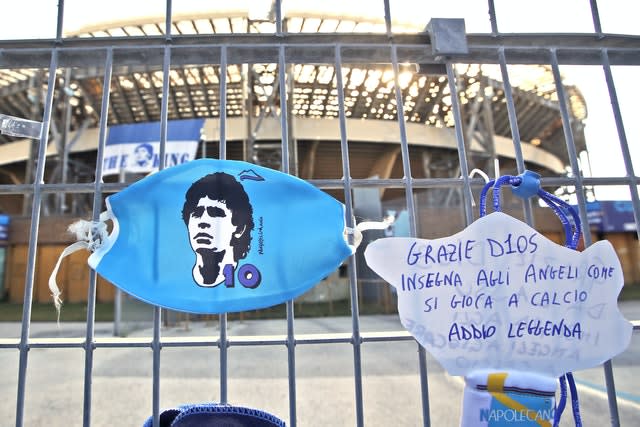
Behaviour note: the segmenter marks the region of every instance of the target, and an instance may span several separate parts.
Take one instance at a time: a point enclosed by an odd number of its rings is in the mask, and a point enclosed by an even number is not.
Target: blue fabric
[[[307,182],[283,173],[244,162],[201,159],[158,172],[107,198],[107,206],[114,220],[114,229],[105,243],[90,256],[89,263],[97,272],[127,293],[152,304],[176,310],[197,313],[217,313],[250,310],[279,304],[304,293],[337,268],[352,252],[345,240],[344,205]],[[212,248],[216,239],[227,242],[226,250]],[[222,221],[229,218],[235,223],[224,225]],[[201,197],[198,188],[211,194]],[[189,231],[200,227],[201,235]]]
[[[159,427],[213,427],[217,426],[232,427],[286,427],[286,423],[273,415],[260,410],[244,407],[211,403],[197,404],[183,405],[177,408],[173,408],[163,411],[159,416]],[[142,426],[145,427],[153,427],[153,417],[149,417]]]

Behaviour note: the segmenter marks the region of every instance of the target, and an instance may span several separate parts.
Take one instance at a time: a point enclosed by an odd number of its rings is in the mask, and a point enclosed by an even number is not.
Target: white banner
[[[148,173],[158,169],[160,161],[160,142],[133,142],[131,143],[123,143],[105,146],[105,152],[103,164],[103,175],[109,175],[118,174],[122,171],[129,173]],[[173,166],[190,161],[194,159],[198,146],[198,141],[171,141],[166,144],[165,157],[165,167]]]
[[[114,175],[122,172],[131,173],[147,173],[157,170],[160,164],[160,136],[161,126],[160,121],[119,125],[110,127],[104,153],[103,168],[103,175]],[[195,159],[199,141],[201,137],[201,130],[204,123],[204,119],[187,119],[185,120],[172,120],[167,123],[165,158],[164,166],[169,167],[188,162]]]

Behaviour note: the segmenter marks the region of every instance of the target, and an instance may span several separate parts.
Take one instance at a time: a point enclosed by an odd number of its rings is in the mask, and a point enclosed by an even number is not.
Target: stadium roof
[[[511,65],[509,69],[521,140],[541,148],[568,164],[561,119],[553,77],[547,66]],[[163,79],[162,65],[114,65],[108,115],[110,125],[160,120]],[[419,64],[401,64],[398,79],[403,95],[403,109],[406,122],[438,128],[454,127],[450,94],[446,74]],[[390,64],[344,63],[342,67],[347,118],[389,121],[397,118],[393,71]],[[230,62],[227,68],[226,84],[226,112],[228,119],[244,117],[249,109],[258,120],[265,114],[279,114],[280,94],[277,62],[263,62],[247,64]],[[217,118],[220,113],[220,67],[200,60],[198,64],[174,66],[169,72],[168,119]],[[287,71],[290,76],[290,113],[297,118],[332,119],[339,117],[335,64],[291,63]],[[475,114],[485,98],[490,100],[494,135],[511,139],[511,130],[504,90],[499,71],[494,65],[460,64],[456,66],[463,118]],[[174,13],[171,32],[174,37],[186,36],[258,33],[274,33],[276,24],[267,17],[252,19],[246,7],[227,6],[224,10]],[[95,126],[99,118],[103,83],[103,69],[87,65],[87,68],[58,69],[60,86],[56,91],[56,100],[68,95],[72,111],[70,130],[81,129],[88,121]],[[287,33],[376,33],[385,31],[384,20],[336,11],[311,11],[289,9],[285,20]],[[33,106],[46,82],[45,70],[21,69],[0,69],[0,112],[19,117],[34,117]],[[163,16],[148,16],[93,24],[68,35],[81,38],[155,38],[164,36]],[[566,87],[572,118],[579,128],[587,114],[585,101],[577,87]],[[425,31],[416,24],[395,23],[394,32]],[[584,135],[579,131],[575,140],[578,152],[585,148]],[[62,120],[64,102],[59,102],[53,119]],[[6,142],[14,139],[3,135],[0,140]]]

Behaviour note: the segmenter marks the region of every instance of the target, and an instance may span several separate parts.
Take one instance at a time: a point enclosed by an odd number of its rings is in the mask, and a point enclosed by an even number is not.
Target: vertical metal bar
[[[279,48],[278,68],[279,72],[280,110],[282,159],[281,163],[282,167],[282,172],[290,174],[289,149],[289,137],[288,111],[287,102],[287,73],[285,52],[285,48],[282,44]],[[296,399],[297,395],[296,390],[296,376],[295,369],[296,365],[295,350],[294,317],[294,301],[290,300],[286,302],[287,322],[287,344],[288,366],[289,400],[289,404],[290,426],[295,427],[297,423],[296,408],[297,408]]]
[[[253,74],[252,65],[247,63],[242,66],[243,80],[243,94],[245,101],[245,108],[244,112],[246,121],[245,119],[246,136],[244,142],[243,152],[244,160],[249,162],[253,160],[254,145],[253,128]]]
[[[38,236],[42,198],[41,186],[44,182],[45,160],[50,124],[58,61],[58,51],[55,47],[52,51],[49,72],[47,93],[45,98],[42,131],[39,142],[36,173],[33,185],[33,190],[30,233],[26,274],[21,331],[21,337],[19,347],[19,361],[17,395],[16,416],[16,426],[21,427],[23,423],[26,380],[29,345],[29,336],[33,295]]]
[[[428,381],[428,372],[426,360],[427,353],[425,349],[422,345],[418,344],[418,356],[420,379],[422,398],[422,407],[423,423],[424,427],[428,427],[431,426],[430,417],[430,406],[429,402]]]
[[[219,159],[226,159],[227,146],[226,135],[226,121],[227,111],[226,107],[227,99],[227,46],[222,46],[220,54],[220,76],[219,80],[220,102],[220,124],[219,147]],[[227,314],[222,312],[219,316],[219,327],[220,371],[220,403],[226,404],[228,400],[228,389],[227,385],[228,381],[228,366],[227,359],[228,353],[227,330]]]
[[[40,107],[42,96],[41,86],[42,88],[43,70],[36,70],[34,74],[30,79],[30,83],[29,87],[34,90],[34,98],[31,102],[30,114],[32,120],[39,120],[41,114]],[[34,177],[34,172],[35,156],[39,141],[33,140],[29,141],[29,154],[26,162],[25,175],[25,183],[30,182]],[[23,196],[22,214],[26,216],[33,207],[33,196],[30,192]]]
[[[93,353],[95,349],[94,338],[95,316],[96,288],[97,274],[92,268],[90,271],[87,310],[86,332],[84,348],[85,352],[83,411],[83,426],[88,427],[91,422],[92,398],[92,387]],[[94,187],[93,212],[93,221],[98,221],[102,202],[102,174],[104,154],[104,147],[106,143],[108,120],[108,113],[111,79],[113,64],[113,50],[109,48],[106,53],[100,121]]]
[[[623,121],[609,59],[608,52],[605,48],[601,54],[604,71],[612,107],[617,130],[619,138],[621,150],[629,182],[630,191],[638,236],[640,239],[640,199],[638,193],[638,187],[639,183],[635,173]]]
[[[65,89],[64,100],[64,111],[63,115],[64,121],[62,134],[57,145],[58,152],[61,162],[60,182],[66,184],[68,177],[69,149],[70,150],[69,144],[71,123],[72,111],[71,103],[70,102],[72,95],[66,93],[66,88],[70,87],[71,75],[71,69],[67,68],[65,71],[64,82]],[[56,195],[56,207],[58,214],[64,214],[66,209],[66,193],[61,192]],[[79,134],[82,131],[78,130]]]
[[[287,79],[286,90],[287,97],[286,98],[286,110],[288,125],[288,129],[287,131],[290,150],[287,166],[290,174],[297,176],[299,175],[299,166],[298,143],[295,132],[294,124],[294,117],[291,112],[293,110],[294,102],[295,80],[292,73],[293,68],[292,65],[285,65]]]
[[[494,0],[488,0],[489,15],[491,27],[492,34],[494,35],[498,35],[499,31],[498,30],[496,13]]]
[[[603,50],[601,54],[603,68],[608,89],[615,121],[620,143],[621,150],[627,174],[632,202],[637,233],[640,238],[640,202],[638,192],[638,182],[634,170],[620,108],[607,50]],[[620,425],[613,369],[611,360],[607,360],[603,365],[611,420],[612,426],[616,427]]]
[[[356,425],[360,427],[364,425],[361,357],[361,348],[362,340],[360,331],[356,260],[354,255],[349,257],[348,265],[350,289],[352,325],[352,338],[354,369],[354,378],[356,413]],[[345,204],[346,226],[353,229],[355,225],[353,208],[350,167],[346,122],[344,87],[342,71],[341,47],[338,43],[335,47],[335,64],[336,86],[338,98],[339,116],[341,140],[341,152],[343,172]],[[353,235],[349,235],[349,244],[354,244]]]
[[[153,339],[151,344],[153,355],[153,368],[152,399],[153,427],[160,427],[159,421],[160,405],[159,401],[160,397],[160,352],[161,348],[160,337],[161,313],[161,307],[154,307],[153,324]]]
[[[620,427],[619,414],[617,403],[617,398],[615,389],[615,385],[613,373],[612,361],[609,360],[603,363],[603,368],[605,376],[605,381],[607,393],[607,396],[610,414],[611,424],[612,427]]]
[[[504,47],[500,47],[499,52],[499,57],[501,74],[503,81],[506,103],[507,101],[508,114],[512,136],[518,172],[522,173],[525,168],[524,160],[521,145],[521,139],[518,126],[515,105],[513,97],[513,93],[508,72]]]
[[[521,146],[522,144],[517,121],[517,117],[512,89],[507,68],[505,52],[504,47],[500,47],[499,52],[500,69],[503,81],[505,97],[507,104],[508,114],[518,172],[523,173],[525,169],[524,159]],[[526,222],[533,227],[534,223],[532,208],[531,198],[523,200],[525,217]]]
[[[595,32],[601,37],[602,37],[602,30],[599,13],[597,4],[597,0],[590,0],[590,3]]]
[[[586,214],[586,199],[584,193],[584,189],[582,176],[578,166],[577,157],[572,131],[566,95],[560,74],[556,50],[551,48],[551,62],[563,125],[564,134],[572,172],[575,180],[576,195],[578,200],[579,215],[582,223],[582,230],[585,247],[592,245],[590,230]],[[615,392],[615,387],[613,381],[613,373],[610,360],[603,364],[606,378],[608,401],[609,405],[611,421],[613,427],[619,427],[620,423]]]
[[[410,225],[410,231],[412,236],[417,237],[417,226],[416,211],[414,202],[412,177],[410,163],[410,155],[408,145],[404,115],[403,99],[401,89],[399,82],[399,69],[397,53],[397,47],[392,44],[391,51],[391,55],[393,71],[397,118],[400,134],[401,150],[405,183],[405,194]],[[425,426],[430,426],[430,413],[428,391],[428,372],[426,364],[426,351],[422,346],[418,345],[418,358],[422,398],[423,421]]]
[[[295,337],[294,332],[294,301],[292,300],[286,301],[287,329],[287,345],[288,378],[289,396],[289,426],[294,427],[297,425],[297,400],[296,377]]]
[[[410,164],[410,157],[407,139],[406,126],[404,118],[403,101],[401,90],[399,83],[399,68],[397,54],[397,49],[394,44],[391,48],[391,55],[394,78],[395,97],[397,110],[397,117],[400,135],[401,149],[406,192],[406,198],[410,224],[410,231],[412,236],[417,236],[417,224],[413,193],[413,185]]]
[[[114,298],[114,317],[113,332],[113,336],[120,336],[121,332],[122,305],[122,291],[118,288],[116,288]]]
[[[282,44],[279,48],[279,80],[280,102],[280,115],[282,143],[282,171],[287,174],[290,173],[289,150],[289,132],[287,112],[287,77],[285,55],[285,48]]]
[[[162,99],[160,117],[160,139],[159,162],[159,170],[165,169],[166,163],[166,146],[167,138],[168,116],[168,102],[170,94],[169,94],[171,79],[170,71],[171,55],[171,46],[164,46],[163,65],[163,76]]]
[[[153,319],[153,339],[151,344],[153,355],[152,405],[153,421],[153,427],[159,427],[160,399],[160,360],[161,344],[160,340],[161,336],[160,331],[161,327],[162,309],[155,305]],[[159,162],[159,170],[165,169],[166,163],[166,152],[168,117],[168,105],[170,81],[171,46],[165,46],[163,60],[163,77],[162,98],[160,120],[160,139]],[[168,12],[168,18],[170,21],[170,0],[167,4]]]
[[[219,315],[219,324],[220,332],[219,330],[220,366],[220,399],[219,397],[220,403],[225,404],[228,402],[228,390],[227,386],[228,372],[228,364],[227,359],[228,353],[227,330],[227,313],[223,313]]]
[[[280,0],[275,0],[275,4],[274,5],[275,9],[276,29],[276,35],[279,36],[283,36],[283,28],[282,7],[282,1]]]
[[[471,201],[468,195],[470,187],[468,166],[462,126],[462,120],[459,102],[457,94],[456,81],[452,63],[447,63],[446,66],[448,81],[448,85],[450,90],[451,106],[454,118],[456,138],[458,149],[460,168],[464,188],[462,193],[466,223],[467,226],[473,222],[473,215]]]
[[[63,28],[64,6],[64,0],[58,0],[57,24],[56,27],[56,39],[59,43],[62,39]]]
[[[390,2],[389,0],[385,0],[383,1],[384,5],[384,16],[386,29],[386,33],[389,38],[392,38],[392,30],[391,17],[390,6]]]
[[[220,94],[220,111],[219,115],[220,119],[219,155],[219,159],[226,159],[226,126],[227,104],[226,106],[227,98],[227,46],[222,46],[220,54],[219,88]]]
[[[172,38],[172,0],[166,0],[165,24],[165,40],[170,41]]]
[[[567,102],[566,94],[560,73],[556,49],[550,49],[552,69],[563,126],[564,135],[572,173],[574,175],[577,199],[578,199],[580,219],[582,223],[582,230],[585,246],[589,246],[592,244],[590,231],[586,213],[586,201],[584,193],[583,177],[579,169],[578,160],[571,125],[571,119],[569,115],[569,110]]]

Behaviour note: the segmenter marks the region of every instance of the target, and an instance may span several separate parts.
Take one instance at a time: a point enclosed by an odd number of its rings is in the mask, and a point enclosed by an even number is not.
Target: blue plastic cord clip
[[[526,170],[521,174],[517,176],[520,178],[519,183],[513,184],[511,186],[513,194],[523,199],[527,199],[537,194],[540,187],[540,175],[534,172]]]

